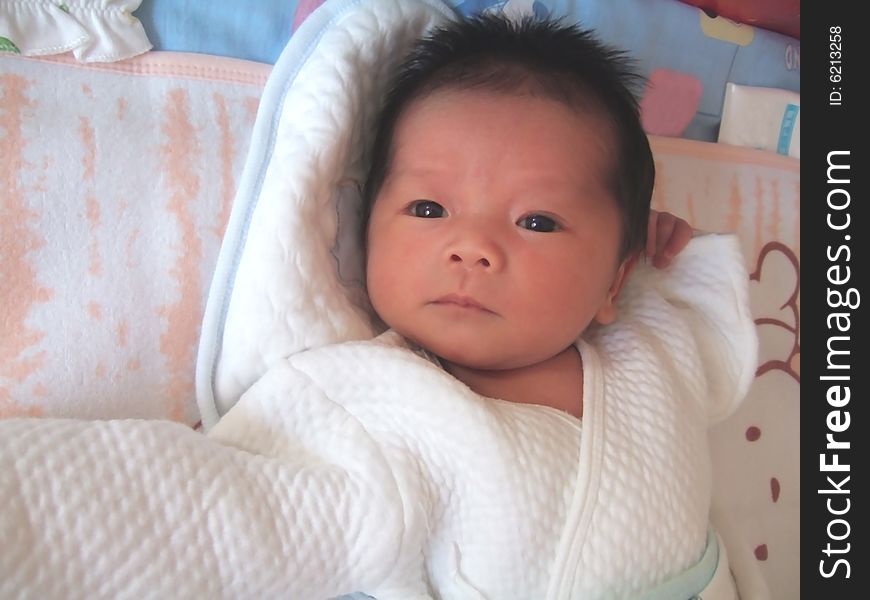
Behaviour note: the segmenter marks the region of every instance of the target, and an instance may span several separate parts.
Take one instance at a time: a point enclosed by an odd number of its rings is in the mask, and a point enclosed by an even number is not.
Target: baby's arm
[[[216,429],[212,439],[170,422],[144,421],[0,420],[0,540],[0,597],[250,597],[324,598],[356,590],[378,590],[400,565],[406,528],[402,494],[380,450],[361,426],[292,368],[278,369],[256,385]]]
[[[663,346],[662,351],[673,356],[675,368],[681,371],[684,383],[695,390],[702,389],[714,421],[732,412],[749,388],[756,366],[757,342],[754,323],[749,310],[748,279],[736,235],[700,234],[683,220],[669,214],[651,211],[646,252],[650,260],[648,264],[639,264],[622,294],[621,311],[629,318],[642,321]],[[666,304],[656,307],[653,296],[659,296]],[[696,380],[701,387],[691,385]]]

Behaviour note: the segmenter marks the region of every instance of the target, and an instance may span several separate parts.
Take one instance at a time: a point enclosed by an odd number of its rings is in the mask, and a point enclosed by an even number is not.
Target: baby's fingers
[[[693,231],[690,225],[685,221],[668,213],[651,213],[648,234],[647,254],[651,259],[654,266],[658,268],[666,268],[675,256],[686,246],[693,235]]]

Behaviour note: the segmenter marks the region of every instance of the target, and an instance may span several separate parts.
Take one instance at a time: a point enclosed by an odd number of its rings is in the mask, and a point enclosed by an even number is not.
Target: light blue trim
[[[264,180],[275,146],[278,127],[285,99],[301,68],[313,53],[326,31],[350,12],[362,5],[376,3],[378,0],[328,0],[306,18],[292,37],[278,59],[264,88],[252,134],[250,146],[216,264],[205,307],[196,366],[196,394],[203,425],[206,430],[216,424],[222,414],[215,400],[214,380],[221,350],[225,324],[239,262],[243,253],[253,213],[256,209]],[[416,0],[419,4],[427,6],[444,14],[445,18],[455,18],[455,14],[450,7],[439,0]]]
[[[718,538],[713,530],[709,527],[705,549],[699,561],[687,570],[653,589],[631,600],[702,600],[700,595],[713,579],[719,563],[719,551]],[[348,595],[333,600],[361,600],[372,597],[361,594]]]
[[[708,531],[706,547],[703,554],[698,562],[687,570],[664,582],[655,588],[633,599],[634,600],[690,600],[698,597],[704,589],[708,586],[716,572],[719,561],[719,548],[717,536],[711,527]]]
[[[789,103],[787,104],[782,118],[777,149],[777,153],[788,156],[791,143],[792,137],[800,107],[801,106]]]

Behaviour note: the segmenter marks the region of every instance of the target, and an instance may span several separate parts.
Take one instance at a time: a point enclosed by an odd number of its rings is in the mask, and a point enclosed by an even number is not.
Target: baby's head
[[[516,23],[497,17],[484,17],[447,26],[419,43],[401,69],[381,117],[364,194],[367,205],[367,285],[373,307],[386,324],[449,362],[477,369],[514,369],[546,360],[568,347],[593,322],[608,323],[615,318],[615,299],[636,255],[644,246],[655,168],[631,88],[638,80],[624,57],[576,28],[532,20]]]

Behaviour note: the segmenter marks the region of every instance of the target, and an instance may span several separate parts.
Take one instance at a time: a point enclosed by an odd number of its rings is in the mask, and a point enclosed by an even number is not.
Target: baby
[[[698,236],[683,220],[649,211],[655,167],[629,85],[634,79],[623,58],[576,29],[555,24],[487,17],[446,26],[419,44],[402,69],[381,117],[367,185],[367,282],[371,303],[388,330],[376,339],[305,351],[272,368],[205,437],[167,423],[0,422],[0,444],[12,449],[52,439],[39,459],[2,450],[0,487],[5,505],[0,531],[16,548],[33,548],[26,570],[8,551],[0,561],[0,596],[23,591],[36,596],[74,590],[81,595],[323,598],[359,591],[383,600],[421,598],[627,598],[662,589],[708,556],[711,468],[705,439],[708,423],[733,411],[755,373],[755,333],[747,308],[747,278],[735,240],[727,236]],[[78,537],[88,551],[79,563],[59,562],[51,531]],[[132,547],[153,547],[160,558],[141,565],[124,561]],[[143,461],[165,477],[158,485],[136,476]],[[71,455],[90,468],[57,473]],[[94,516],[84,528],[74,515],[79,509]],[[28,510],[50,504],[37,521]],[[46,501],[44,487],[64,490]],[[149,524],[130,534],[128,521]],[[710,575],[684,594],[698,593]],[[657,270],[638,257],[645,252]]]
[[[591,323],[610,324],[617,316],[615,301],[645,242],[655,166],[628,85],[633,77],[622,59],[597,44],[587,33],[527,22],[517,32],[505,21],[484,18],[447,31],[420,45],[404,70],[386,108],[374,151],[375,160],[365,192],[371,213],[368,230],[368,292],[376,312],[394,331],[438,356],[449,373],[483,396],[554,407],[580,418],[582,412],[583,364],[575,342]],[[668,215],[652,216],[649,247],[660,260],[679,251],[692,236],[689,225]]]

